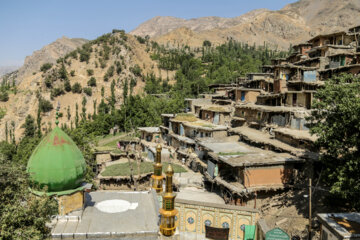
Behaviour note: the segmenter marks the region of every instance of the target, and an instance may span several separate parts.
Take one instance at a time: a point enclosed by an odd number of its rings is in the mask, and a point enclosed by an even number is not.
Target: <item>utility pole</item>
[[[312,177],[310,173],[309,180],[309,219],[308,232],[309,236],[308,234],[308,239],[311,240],[312,238],[311,232],[312,230],[311,226],[312,220]]]

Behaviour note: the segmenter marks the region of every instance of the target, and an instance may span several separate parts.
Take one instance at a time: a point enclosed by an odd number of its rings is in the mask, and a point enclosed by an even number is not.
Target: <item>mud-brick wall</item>
[[[289,165],[283,166],[285,165],[278,165],[274,166],[269,166],[257,167],[247,168],[243,169],[243,174],[239,175],[243,177],[242,181],[243,181],[245,187],[260,186],[264,186],[278,184],[283,184],[287,183],[292,180],[293,170],[293,166]]]
[[[296,94],[297,94],[297,98],[295,107],[296,106],[301,107],[306,107],[306,93],[287,93],[286,104],[288,106],[293,106],[293,95]]]
[[[242,92],[245,92],[245,97],[244,102],[256,103],[257,99],[257,96],[261,94],[260,93],[259,91],[251,91],[235,90],[237,91],[236,100],[237,101],[241,101],[241,98]]]
[[[59,215],[65,215],[73,211],[78,210],[83,208],[83,201],[84,203],[83,195],[83,191],[79,191],[72,194],[60,196],[58,201],[59,211]]]
[[[214,112],[206,110],[203,110],[201,113],[201,119],[211,122],[213,122],[214,114]]]
[[[247,123],[252,122],[261,122],[262,118],[262,113],[260,111],[252,109],[240,108],[236,108],[235,115],[237,117],[245,118],[245,119]],[[260,115],[258,114],[259,112],[260,114]]]

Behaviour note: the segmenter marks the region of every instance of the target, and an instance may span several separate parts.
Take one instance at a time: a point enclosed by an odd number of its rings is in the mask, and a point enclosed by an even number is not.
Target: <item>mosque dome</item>
[[[29,174],[31,191],[39,195],[44,194],[44,188],[47,188],[46,195],[61,195],[70,194],[82,188],[81,186],[86,169],[86,165],[85,160],[80,150],[69,136],[57,126],[39,143],[39,144],[35,149],[30,158],[27,165],[27,173]]]

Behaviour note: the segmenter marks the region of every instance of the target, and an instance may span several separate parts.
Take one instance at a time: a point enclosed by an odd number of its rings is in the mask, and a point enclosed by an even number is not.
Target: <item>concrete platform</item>
[[[123,192],[99,191],[86,194],[86,206],[81,216],[77,218],[70,217],[59,218],[55,226],[52,231],[52,238],[55,239],[132,239],[158,239],[159,221],[158,210],[159,206],[155,194],[151,192]]]

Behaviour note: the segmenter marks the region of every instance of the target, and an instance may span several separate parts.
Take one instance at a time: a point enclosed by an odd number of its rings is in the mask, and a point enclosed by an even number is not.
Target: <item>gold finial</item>
[[[169,163],[167,168],[166,171],[166,175],[172,176],[174,173],[174,171],[171,163]]]
[[[170,162],[166,170],[166,189],[162,196],[163,196],[162,207],[160,210],[161,217],[161,221],[160,230],[163,235],[167,236],[171,236],[175,233],[176,229],[175,221],[175,217],[178,213],[178,212],[175,208],[175,200],[176,194],[173,193],[173,188],[172,190],[173,184],[173,177],[174,171],[171,163]]]
[[[162,148],[160,144],[158,144],[156,148],[156,160],[153,166],[154,166],[154,174],[151,176],[152,180],[152,187],[159,195],[163,190],[163,185],[162,187],[163,179],[162,171],[161,156],[161,152]]]

